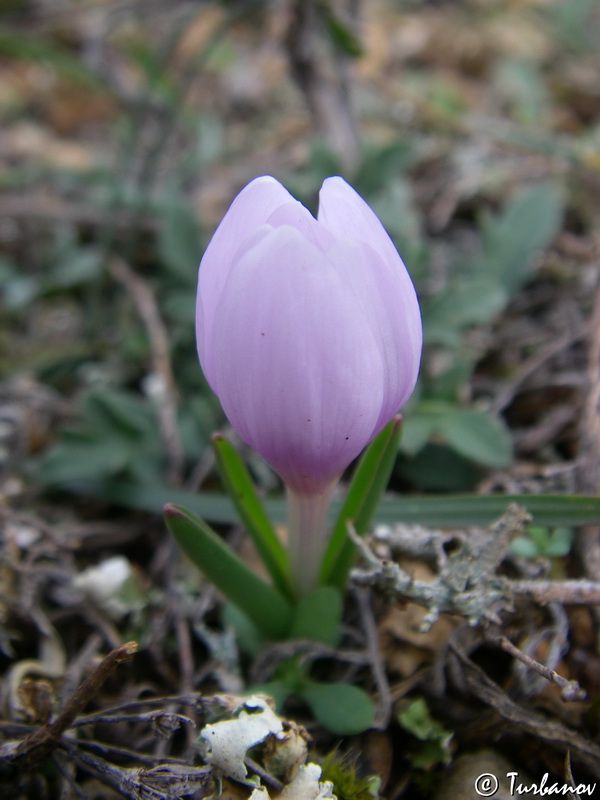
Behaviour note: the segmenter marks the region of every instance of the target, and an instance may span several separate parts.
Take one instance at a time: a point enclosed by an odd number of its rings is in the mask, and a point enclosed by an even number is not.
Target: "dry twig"
[[[319,129],[347,170],[351,171],[356,168],[359,155],[358,136],[354,119],[350,108],[349,85],[343,57],[324,41],[323,22],[323,5],[313,0],[290,0],[289,9],[290,21],[286,38],[292,75],[303,93]]]
[[[557,686],[561,689],[561,696],[563,700],[568,701],[584,700],[587,695],[580,687],[576,681],[570,681],[562,677],[554,670],[540,663],[524,653],[504,636],[500,636],[495,641],[501,648],[524,664],[528,668],[538,673],[551,683]]]
[[[110,259],[109,268],[112,274],[124,287],[129,293],[146,328],[150,346],[154,371],[161,381],[161,390],[159,398],[159,412],[160,430],[168,461],[168,480],[170,484],[177,485],[181,483],[184,458],[183,449],[177,421],[176,387],[171,363],[169,339],[159,312],[155,298],[149,286],[120,258],[114,256]]]
[[[392,704],[391,693],[380,648],[374,616],[370,604],[368,595],[364,589],[358,589],[355,593],[357,600],[363,628],[367,642],[367,650],[370,660],[372,673],[378,692],[377,705],[373,727],[383,730],[388,726],[392,711]]]
[[[128,642],[113,650],[99,663],[66,702],[64,708],[53,723],[38,727],[14,747],[10,742],[3,746],[8,762],[25,770],[35,770],[58,745],[64,732],[72,725],[77,716],[98,693],[105,682],[117,667],[129,660],[137,650],[137,642]]]
[[[595,300],[589,332],[587,382],[587,393],[584,403],[579,432],[579,484],[582,491],[594,494],[600,493],[600,266],[597,270]],[[585,526],[580,533],[578,544],[582,562],[587,575],[595,581],[600,581],[600,526]],[[600,242],[596,242],[596,258],[600,257]]]
[[[524,708],[516,703],[478,666],[468,657],[456,643],[449,641],[449,646],[458,659],[462,670],[462,675],[469,690],[480,700],[500,715],[504,721],[519,732],[527,732],[565,750],[570,750],[573,755],[586,765],[592,774],[600,778],[600,747],[561,723],[549,720],[541,715]]]
[[[567,605],[594,605],[600,603],[600,582],[572,579],[560,581],[549,580],[511,579],[497,573],[498,568],[506,556],[512,537],[521,531],[529,517],[522,508],[511,504],[503,517],[487,529],[472,529],[467,536],[416,528],[408,535],[396,532],[389,536],[397,555],[421,560],[434,565],[437,575],[430,581],[415,580],[397,561],[379,558],[365,541],[349,529],[349,534],[354,540],[367,566],[353,570],[352,580],[359,585],[373,585],[400,601],[411,601],[429,609],[422,626],[427,629],[442,612],[464,616],[470,624],[485,622],[499,623],[501,613],[512,609],[517,598],[529,598],[540,604],[558,602]],[[448,556],[442,546],[450,540],[453,544],[453,552]]]

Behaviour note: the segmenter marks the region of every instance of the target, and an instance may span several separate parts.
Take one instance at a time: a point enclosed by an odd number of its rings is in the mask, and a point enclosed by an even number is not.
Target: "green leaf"
[[[265,643],[263,637],[257,627],[242,609],[233,603],[228,602],[224,604],[222,614],[222,620],[225,626],[229,626],[234,630],[237,642],[242,651],[254,657],[258,656]]]
[[[415,143],[412,139],[404,138],[382,145],[366,145],[361,154],[361,160],[352,182],[356,189],[364,196],[373,196],[388,187],[391,175],[397,176],[407,172],[415,160],[418,152]],[[397,213],[395,204],[394,208]]]
[[[470,494],[447,495],[382,496],[372,520],[380,524],[393,524],[397,522],[436,527],[463,527],[487,525],[498,519],[512,502],[525,506],[538,525],[557,526],[574,526],[600,523],[600,497],[586,495],[563,495],[503,494],[482,495]],[[68,481],[61,487],[83,495],[98,497],[115,504],[157,513],[170,501],[188,506],[192,511],[218,524],[236,524],[238,516],[231,499],[222,492],[191,492],[156,483],[139,484],[120,481]],[[271,520],[284,522],[286,518],[285,498],[269,498],[264,505]],[[334,501],[331,515],[341,513],[341,503]]]
[[[485,255],[480,268],[483,273],[493,276],[511,295],[528,279],[532,271],[534,257],[546,248],[557,233],[561,225],[564,203],[562,194],[555,184],[541,183],[517,195],[507,206],[499,217],[490,217],[485,221]]]
[[[596,48],[594,16],[597,10],[597,0],[577,0],[577,2],[561,3],[549,8],[550,12],[554,18],[555,25],[560,38],[564,39],[565,43],[577,53],[581,53],[590,48]]]
[[[293,693],[290,684],[284,679],[280,680],[276,679],[259,685],[254,685],[248,690],[247,694],[255,694],[257,693],[269,695],[273,699],[277,713],[281,713],[284,705],[288,697]]]
[[[220,474],[228,494],[232,499],[243,522],[257,550],[275,585],[288,598],[292,597],[292,592],[288,558],[285,549],[276,534],[257,494],[247,470],[235,449],[227,439],[217,433],[212,440]]]
[[[433,414],[423,413],[418,406],[406,421],[404,419],[400,450],[410,456],[414,456],[422,450],[436,431],[437,417]]]
[[[288,602],[276,589],[265,582],[252,572],[208,525],[185,508],[169,503],[164,509],[164,517],[169,530],[183,550],[188,556],[229,600],[239,606],[252,621],[268,638],[277,639],[284,637],[287,633],[291,623],[291,608]]]
[[[331,732],[337,735],[353,735],[364,731],[372,725],[374,713],[372,701],[368,694],[358,687],[343,683],[324,683],[313,681],[307,681],[299,692],[301,698],[307,703],[316,719]]]
[[[54,486],[81,480],[99,480],[117,473],[127,465],[129,457],[129,447],[121,440],[90,434],[74,435],[64,436],[62,440],[45,452],[39,464],[36,478],[43,484]]]
[[[44,283],[45,290],[62,289],[70,289],[94,281],[102,275],[104,266],[103,255],[99,248],[91,246],[83,246],[79,245],[67,248],[66,252],[60,254],[56,262]]]
[[[341,621],[343,609],[342,597],[340,592],[332,586],[321,586],[301,598],[295,608],[289,638],[307,639],[333,646],[338,644],[341,633]]]
[[[518,536],[510,541],[510,552],[519,557],[529,559],[538,558],[541,554],[538,545],[533,539],[526,536]]]
[[[429,768],[439,762],[448,762],[450,758],[450,744],[453,734],[445,729],[439,722],[432,717],[426,703],[423,698],[415,698],[398,715],[398,722],[406,730],[423,743],[412,755],[411,760],[415,766]]]
[[[508,430],[501,420],[483,411],[459,408],[450,403],[422,401],[406,422],[402,448],[406,453],[417,454],[428,440],[435,435],[461,455],[487,467],[502,468],[510,465],[512,457],[512,440]]]
[[[156,416],[149,403],[133,393],[111,389],[99,389],[88,392],[82,400],[82,412],[86,423],[95,431],[103,431],[110,435],[118,434],[122,437],[137,441],[150,435],[155,439],[156,423]]]
[[[512,456],[512,441],[509,431],[499,419],[481,411],[470,409],[456,409],[453,413],[446,415],[441,419],[440,432],[450,446],[458,453],[484,466],[494,468],[504,468],[511,464]]]
[[[586,525],[600,522],[600,498],[593,496],[571,495],[502,495],[467,495],[458,495],[410,497],[384,497],[379,505],[376,520],[383,524],[393,524],[399,521],[408,524],[417,524],[435,527],[454,527],[458,528],[491,524],[505,513],[509,504],[516,503],[524,507],[532,516],[535,523],[541,525]]]
[[[195,283],[198,266],[202,253],[200,225],[192,208],[179,193],[172,193],[167,198],[164,205],[162,225],[159,235],[158,245],[162,260],[168,269],[187,284],[191,285]]]
[[[545,81],[542,77],[537,63],[526,57],[509,57],[500,61],[496,69],[494,78],[501,95],[508,100],[511,107],[512,116],[525,125],[536,125],[541,126],[545,124],[548,112],[549,102],[547,87]]]
[[[458,333],[469,326],[490,322],[503,308],[508,300],[508,295],[495,276],[487,274],[460,275],[450,282],[444,291],[433,297],[423,304],[424,335],[427,343],[446,346],[458,343]]]
[[[568,555],[572,546],[574,538],[574,532],[571,528],[565,527],[557,527],[551,532],[547,546],[546,555],[550,557],[562,557]]]
[[[343,504],[336,521],[321,565],[320,582],[343,588],[355,556],[355,546],[348,537],[346,527],[348,520],[352,520],[356,531],[360,536],[366,532],[370,524],[382,494],[387,485],[396,456],[401,427],[401,419],[398,415],[389,423],[383,429],[368,446],[361,457],[350,484]]]
[[[525,558],[536,558],[541,556],[549,558],[566,556],[571,548],[574,536],[573,529],[565,527],[558,527],[552,530],[543,526],[531,526],[526,527],[525,535],[515,537],[511,542],[511,550],[515,555]]]
[[[421,491],[438,495],[444,493],[464,493],[472,491],[481,478],[481,468],[476,465],[474,461],[466,458],[447,445],[432,440],[413,457],[399,460],[397,470],[398,474]]]
[[[332,43],[341,53],[354,58],[360,57],[363,53],[363,49],[359,39],[354,33],[336,14],[328,0],[322,0],[317,5],[317,9],[321,14],[325,23],[325,26]]]
[[[0,56],[12,59],[16,58],[39,63],[45,68],[89,90],[96,90],[103,87],[102,81],[96,72],[86,66],[84,59],[68,45],[55,44],[46,33],[27,33],[11,25],[1,25],[0,30]]]

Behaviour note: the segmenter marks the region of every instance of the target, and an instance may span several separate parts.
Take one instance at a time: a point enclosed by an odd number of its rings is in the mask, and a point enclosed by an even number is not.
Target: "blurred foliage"
[[[541,526],[529,526],[526,530],[526,535],[515,537],[511,543],[511,550],[515,555],[525,558],[536,558],[540,557],[551,558],[558,558],[566,556],[570,551],[574,538],[574,532],[572,528],[563,527],[549,528]]]
[[[453,734],[443,728],[442,724],[432,717],[425,701],[422,697],[411,699],[399,712],[397,718],[401,727],[409,733],[417,740],[411,749],[409,757],[414,766],[424,769],[429,769],[440,762],[445,763],[451,761],[451,743]]]

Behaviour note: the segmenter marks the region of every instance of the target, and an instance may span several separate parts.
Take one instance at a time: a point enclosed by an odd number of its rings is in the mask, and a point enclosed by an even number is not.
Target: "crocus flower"
[[[196,318],[199,358],[208,382],[220,400],[227,417],[242,439],[260,454],[286,482],[290,514],[290,559],[301,590],[306,590],[314,577],[322,550],[324,520],[331,492],[342,472],[408,399],[416,383],[422,344],[421,318],[415,291],[406,268],[376,214],[341,177],[326,178],[321,189],[317,219],[274,178],[262,176],[249,183],[234,200],[207,247],[200,266]]]

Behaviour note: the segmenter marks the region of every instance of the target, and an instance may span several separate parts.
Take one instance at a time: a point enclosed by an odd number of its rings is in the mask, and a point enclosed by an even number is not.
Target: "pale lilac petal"
[[[319,197],[318,222],[338,240],[329,255],[351,282],[358,296],[364,298],[365,308],[378,335],[386,368],[386,384],[385,399],[378,422],[379,430],[409,397],[416,383],[422,347],[422,328],[419,306],[412,280],[393,243],[376,215],[360,195],[340,177],[330,177],[324,181]],[[350,257],[345,251],[354,250],[351,240],[357,245],[362,242],[363,256]]]
[[[267,223],[273,227],[279,227],[283,225],[287,225],[292,227],[299,231],[307,240],[321,249],[326,249],[332,246],[335,242],[335,237],[325,229],[303,205],[297,200],[279,207],[268,219]]]
[[[213,381],[212,335],[215,311],[223,287],[237,251],[273,213],[278,207],[291,202],[296,202],[282,185],[271,176],[261,176],[250,182],[237,196],[214,233],[204,253],[200,266],[199,273],[196,314],[196,328],[199,357],[207,379],[212,387]]]
[[[293,489],[303,494],[320,491],[338,476],[369,440],[377,424],[384,401],[384,365],[377,336],[373,332],[370,314],[365,314],[354,288],[324,254],[293,227],[283,226],[270,230],[266,227],[251,249],[244,251],[230,269],[214,318],[214,388],[230,421],[245,441],[260,453]]]
[[[397,263],[402,265],[404,275],[398,276],[404,284],[412,284],[400,257],[394,245],[382,224],[371,208],[353,188],[340,177],[336,176],[325,179],[319,194],[318,222],[337,238],[346,237],[364,242],[379,253],[388,263]]]
[[[384,381],[383,402],[373,436],[383,427],[407,400],[415,386],[419,369],[422,344],[422,329],[418,301],[411,280],[399,280],[399,271],[406,272],[403,265],[386,261],[366,243],[341,237],[327,252],[328,259],[337,270],[341,278],[352,292],[368,320],[384,364]]]

